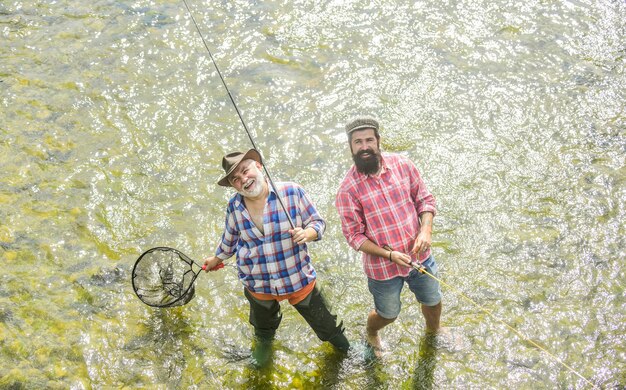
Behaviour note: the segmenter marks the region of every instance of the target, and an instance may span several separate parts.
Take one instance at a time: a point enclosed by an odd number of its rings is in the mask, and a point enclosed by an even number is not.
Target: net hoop
[[[201,270],[201,266],[183,253],[174,248],[160,246],[149,249],[141,254],[137,259],[133,267],[131,279],[133,290],[139,299],[145,304],[152,307],[163,308],[167,308],[184,305],[193,299],[195,292],[194,283]],[[144,263],[147,257],[156,252],[161,252],[170,253],[188,265],[188,269],[183,275],[183,285],[185,282],[184,277],[190,273],[191,277],[183,291],[177,291],[176,296],[168,291],[169,295],[175,298],[175,299],[164,304],[160,304],[149,300],[141,292],[144,288],[135,282],[139,275],[138,272],[143,259]],[[197,273],[192,270],[194,266],[200,267]],[[159,274],[163,270],[159,268]]]

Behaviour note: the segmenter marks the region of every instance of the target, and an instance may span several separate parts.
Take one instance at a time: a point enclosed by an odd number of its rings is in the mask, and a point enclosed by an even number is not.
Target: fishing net
[[[157,247],[147,251],[138,258],[134,266],[132,274],[132,283],[134,291],[141,301],[148,305],[156,307],[169,307],[185,305],[194,297],[195,290],[193,284],[202,268],[191,259],[176,249],[164,247]]]

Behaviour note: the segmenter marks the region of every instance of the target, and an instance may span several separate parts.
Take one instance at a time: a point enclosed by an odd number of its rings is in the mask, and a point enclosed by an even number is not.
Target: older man
[[[442,308],[440,287],[437,281],[429,276],[418,272],[412,266],[412,262],[419,262],[430,274],[437,275],[437,267],[430,250],[433,217],[436,211],[434,197],[427,189],[415,165],[408,159],[398,154],[380,153],[379,121],[371,117],[360,117],[349,122],[345,127],[354,164],[346,174],[337,193],[335,204],[341,219],[343,233],[351,247],[361,252],[364,270],[368,278],[368,287],[374,299],[374,308],[368,315],[366,330],[367,340],[379,357],[381,352],[380,330],[394,321],[400,313],[401,303],[400,294],[405,282],[420,303],[428,333],[440,330],[440,317]]]
[[[337,324],[336,315],[332,314],[316,283],[317,276],[308,253],[307,243],[321,239],[326,224],[301,186],[288,182],[277,183],[275,188],[269,185],[263,174],[261,156],[254,148],[245,153],[239,152],[230,153],[223,158],[222,164],[225,174],[218,182],[219,186],[233,187],[237,192],[229,201],[226,213],[225,228],[215,255],[204,262],[209,270],[235,254],[239,278],[244,287],[244,294],[250,305],[249,321],[253,326],[260,346],[269,343],[273,338],[282,318],[279,302],[286,299],[301,314],[321,341],[328,341],[340,350],[345,351],[349,348],[349,343],[344,334],[342,323]],[[291,227],[287,211],[296,227]]]

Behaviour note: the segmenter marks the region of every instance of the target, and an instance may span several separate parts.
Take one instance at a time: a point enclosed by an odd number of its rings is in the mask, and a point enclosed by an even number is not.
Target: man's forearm
[[[420,216],[420,232],[428,232],[428,233],[432,232],[433,213],[429,212],[423,212]]]
[[[358,250],[374,256],[385,258],[389,258],[390,252],[390,251],[379,246],[374,243],[368,239],[360,246]]]

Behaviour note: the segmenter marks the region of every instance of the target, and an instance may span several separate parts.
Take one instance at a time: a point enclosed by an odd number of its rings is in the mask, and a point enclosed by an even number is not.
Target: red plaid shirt
[[[412,249],[420,229],[418,216],[424,212],[436,213],[435,200],[433,196],[427,189],[418,170],[410,160],[400,155],[383,153],[382,168],[379,175],[365,175],[357,171],[355,165],[348,171],[337,193],[335,204],[341,219],[343,233],[351,247],[358,250],[368,239],[379,246],[388,245],[395,250],[408,254]],[[365,272],[368,277],[377,280],[386,280],[398,276],[407,276],[412,268],[400,266],[387,259],[363,253],[362,258]],[[413,260],[425,261],[430,255],[430,249],[418,256],[412,254]]]

